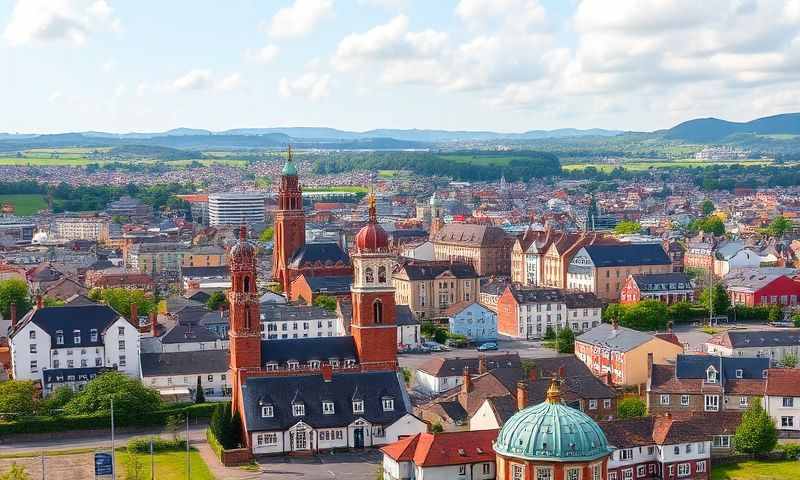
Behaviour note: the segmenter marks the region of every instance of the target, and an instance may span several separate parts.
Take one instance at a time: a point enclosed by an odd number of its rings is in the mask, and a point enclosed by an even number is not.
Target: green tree
[[[230,422],[230,437],[232,448],[236,448],[240,446],[242,441],[242,422],[240,412],[238,409],[233,415]]]
[[[127,457],[126,472],[126,480],[145,480],[144,465],[140,457],[135,450],[128,448],[126,453]]]
[[[545,340],[553,340],[556,338],[556,334],[552,326],[547,326],[546,329],[544,337]]]
[[[35,402],[36,388],[32,381],[18,380],[9,380],[4,382],[0,382],[0,416],[11,413],[21,415],[29,415],[33,413],[36,406]]]
[[[786,353],[780,361],[785,367],[790,368],[795,368],[798,363],[798,355],[791,353]]]
[[[323,294],[315,296],[313,303],[314,306],[333,312],[336,311],[337,302],[335,298],[331,296]]]
[[[667,313],[670,319],[679,322],[684,322],[688,321],[692,319],[694,315],[694,310],[691,303],[686,301],[680,301],[682,302],[677,302],[667,307]]]
[[[792,320],[794,327],[800,327],[800,313],[798,313],[793,315]]]
[[[632,221],[621,221],[616,225],[614,229],[614,233],[619,234],[633,234],[641,232],[641,226],[638,222]]]
[[[111,288],[107,289],[101,289],[96,293],[97,288],[90,291],[90,298],[102,301],[123,316],[130,317],[130,306],[135,303],[137,306],[137,313],[140,315],[146,315],[155,310],[155,298],[150,294],[143,290],[120,288]]]
[[[783,312],[780,306],[776,305],[772,305],[767,309],[769,310],[768,317],[768,322],[779,322],[783,320]]]
[[[197,375],[197,383],[195,395],[195,403],[205,403],[205,396],[202,385],[201,380],[201,376]]]
[[[209,297],[206,303],[207,306],[210,310],[215,311],[228,306],[227,298],[224,292],[220,291],[213,291]]]
[[[32,305],[30,299],[26,282],[20,279],[13,278],[4,281],[0,281],[0,314],[6,319],[10,318],[10,307],[12,303],[16,303],[17,313],[17,317],[20,318],[31,309]]]
[[[771,451],[776,447],[778,435],[776,428],[771,418],[762,407],[759,399],[753,399],[751,405],[743,415],[741,422],[736,431],[734,437],[734,446],[737,451],[747,454],[756,455],[761,455]]]
[[[412,385],[411,384],[412,378],[412,372],[409,368],[405,367],[401,367],[400,370],[404,380],[404,383],[408,386]]]
[[[179,433],[181,432],[184,421],[184,416],[180,414],[171,415],[166,418],[165,426],[165,430],[171,435],[173,441],[177,442],[179,438]]]
[[[703,215],[708,216],[714,212],[715,208],[715,206],[713,202],[709,199],[705,199],[702,203],[701,207],[702,209]]]
[[[575,337],[574,333],[569,327],[565,327],[558,332],[557,345],[557,349],[559,353],[574,353]]]
[[[618,303],[610,303],[607,307],[602,310],[601,314],[603,322],[607,323],[611,323],[615,320],[619,321],[624,313],[625,309],[623,305]]]
[[[11,468],[7,471],[1,474],[0,475],[0,480],[31,480],[31,478],[24,467],[17,465],[16,462],[12,462]]]
[[[713,311],[714,315],[726,315],[730,307],[730,300],[724,285],[720,284],[716,284],[713,288],[713,294],[711,304],[713,304]],[[704,288],[699,297],[699,303],[707,309],[710,305],[709,300],[709,288]]]
[[[107,372],[96,377],[87,384],[65,407],[66,412],[72,415],[102,412],[106,413],[110,411],[111,400],[114,400],[115,414],[121,417],[146,414],[155,410],[162,404],[158,392],[145,386],[138,380],[119,372]]]
[[[271,226],[266,228],[260,233],[259,240],[262,242],[269,242],[273,240],[274,234],[274,228],[275,227]]]
[[[666,305],[656,300],[645,300],[637,303],[622,306],[624,312],[621,317],[620,321],[620,325],[630,328],[643,331],[650,330],[661,330],[666,326],[667,316],[667,309]]]
[[[443,433],[444,429],[441,423],[440,422],[436,422],[431,425],[431,433],[434,434]]]
[[[74,398],[75,394],[74,390],[68,386],[61,386],[56,389],[45,399],[41,401],[38,410],[41,414],[50,415],[55,415],[60,414],[65,405]]]
[[[641,399],[634,397],[628,397],[619,401],[617,407],[617,414],[619,419],[638,417],[646,416],[646,405]]]
[[[775,217],[766,229],[766,233],[771,236],[775,238],[779,238],[783,237],[786,233],[792,229],[793,226],[792,221],[782,215]]]
[[[62,306],[65,304],[64,301],[59,299],[47,296],[43,297],[43,303],[45,307],[53,307]]]

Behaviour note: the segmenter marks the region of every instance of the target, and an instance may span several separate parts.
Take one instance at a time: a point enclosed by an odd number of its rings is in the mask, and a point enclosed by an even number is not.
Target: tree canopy
[[[686,227],[688,234],[696,234],[700,231],[711,233],[717,236],[722,236],[725,232],[725,226],[721,218],[715,215],[711,215],[704,218],[692,220]]]
[[[609,323],[616,319],[621,326],[643,331],[664,329],[668,318],[666,305],[656,300],[645,300],[636,303],[626,304],[610,304],[603,312],[603,319]]]
[[[145,315],[155,311],[156,303],[155,298],[150,294],[142,290],[119,288],[100,289],[96,288],[89,291],[89,298],[96,300],[101,300],[122,315],[126,317],[130,316],[130,306],[134,303],[138,306],[138,315]]]
[[[723,284],[716,284],[713,288],[713,299],[711,303],[713,304],[713,313],[716,315],[726,315],[730,307],[730,300]],[[707,308],[709,307],[709,289],[705,287],[702,291],[698,299],[700,304]]]
[[[709,199],[705,199],[702,203],[701,207],[702,209],[703,214],[707,216],[714,212],[715,208],[715,206],[713,202]]]
[[[777,444],[778,434],[775,426],[769,415],[761,406],[759,399],[754,398],[750,406],[744,413],[740,424],[736,430],[734,438],[734,445],[736,450],[743,453],[754,455],[759,455],[767,453],[773,450]]]
[[[313,303],[314,306],[333,312],[336,310],[337,303],[335,298],[331,296],[323,294],[315,296]]]
[[[781,238],[794,227],[792,221],[782,215],[779,215],[773,219],[764,232],[770,236],[776,238]]]
[[[227,298],[224,292],[220,291],[214,291],[209,297],[206,303],[207,306],[210,310],[215,311],[227,306],[228,304]]]
[[[575,340],[575,336],[573,331],[569,327],[565,327],[559,331],[557,339],[557,349],[559,353],[574,353]]]
[[[34,397],[36,393],[36,387],[32,381],[22,380],[9,380],[4,382],[0,382],[0,415],[7,414],[29,415],[33,413],[35,409],[35,402]]]
[[[16,302],[17,310],[17,317],[20,318],[31,309],[32,305],[30,299],[26,282],[20,279],[13,278],[6,280],[0,281],[0,314],[5,318],[10,318],[10,305]]]
[[[161,404],[160,396],[158,392],[144,385],[138,380],[119,372],[107,372],[96,377],[87,384],[84,389],[65,405],[65,411],[70,414],[105,413],[109,412],[111,400],[114,400],[115,413],[121,416],[130,415],[139,415],[156,410]]]
[[[637,417],[641,417],[646,415],[646,405],[641,399],[634,397],[629,397],[618,401],[617,409],[618,417],[621,419]]]
[[[259,240],[262,242],[267,242],[272,241],[272,240],[274,236],[274,228],[275,227],[271,226],[263,230],[259,236]]]
[[[619,234],[633,234],[641,232],[641,226],[638,222],[630,221],[621,221],[616,225],[614,229],[614,233]]]

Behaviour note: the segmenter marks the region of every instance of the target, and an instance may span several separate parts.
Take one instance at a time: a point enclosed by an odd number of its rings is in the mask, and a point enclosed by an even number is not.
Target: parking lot
[[[292,479],[315,480],[345,479],[352,480],[372,480],[376,478],[382,455],[377,449],[368,449],[361,451],[357,451],[337,453],[327,453],[310,456],[294,457],[283,456],[279,457],[261,457],[256,459],[261,471],[253,478],[264,479]]]

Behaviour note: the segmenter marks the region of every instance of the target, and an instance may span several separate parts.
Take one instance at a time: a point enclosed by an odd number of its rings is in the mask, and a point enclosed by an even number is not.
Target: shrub
[[[769,415],[761,406],[760,402],[756,399],[742,416],[742,420],[735,433],[734,440],[735,449],[740,452],[753,455],[759,455],[767,453],[774,449],[777,443],[778,434],[775,425]]]
[[[112,371],[99,375],[88,383],[84,389],[64,406],[66,413],[74,415],[110,412],[110,404],[113,397],[114,402],[115,414],[121,417],[132,416],[137,416],[154,411],[161,406],[161,400],[158,392],[144,385],[138,380],[119,372]]]
[[[135,438],[128,441],[127,446],[128,452],[143,453],[149,453],[151,441],[154,452],[177,451],[185,450],[186,447],[186,443],[184,439],[175,439],[169,440],[154,436],[153,437]]]
[[[36,390],[33,381],[13,380],[9,380],[4,382],[0,382],[0,414],[11,413],[22,415],[29,415],[33,413],[35,406],[34,397]]]
[[[641,399],[633,397],[629,397],[618,401],[617,411],[618,417],[621,419],[645,416],[646,412],[646,405]]]

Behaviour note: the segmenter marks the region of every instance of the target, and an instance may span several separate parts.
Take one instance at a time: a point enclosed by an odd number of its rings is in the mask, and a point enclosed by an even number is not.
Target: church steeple
[[[281,179],[279,188],[277,209],[275,213],[272,279],[281,283],[288,299],[291,279],[288,267],[294,254],[305,245],[305,222],[302,193],[291,147],[289,145],[287,153],[287,159],[282,169]]]

